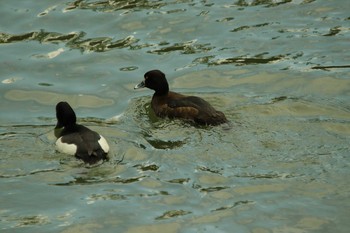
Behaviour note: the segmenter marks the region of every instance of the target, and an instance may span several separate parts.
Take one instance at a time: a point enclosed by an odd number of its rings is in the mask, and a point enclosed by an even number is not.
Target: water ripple
[[[0,44],[20,42],[27,41],[37,41],[41,43],[52,43],[56,44],[61,43],[66,43],[66,47],[67,46],[73,49],[78,49],[83,52],[87,51],[102,52],[117,48],[119,49],[128,47],[140,41],[133,36],[128,36],[122,39],[114,40],[110,37],[106,37],[90,38],[85,39],[86,33],[84,32],[72,32],[67,34],[63,34],[55,32],[47,32],[42,30],[37,32],[32,32],[21,34],[16,34],[0,33]]]
[[[236,32],[252,28],[255,28],[267,26],[271,24],[272,23],[260,23],[262,24],[258,24],[249,26],[241,26],[230,31],[232,32]]]
[[[157,171],[159,168],[159,166],[155,164],[144,165],[138,164],[139,165],[134,165],[134,167],[135,167],[142,171]]]
[[[54,43],[60,43],[65,42],[74,41],[86,35],[82,32],[73,32],[66,34],[62,34],[55,32],[47,32],[43,30],[40,31],[36,31],[27,33],[19,34],[14,34],[0,33],[0,44],[7,43],[12,43],[26,41],[38,41],[41,43],[49,42]]]
[[[166,211],[164,214],[160,216],[155,218],[157,220],[162,220],[176,217],[181,216],[187,215],[192,213],[191,211],[177,210],[169,210],[171,211]]]
[[[115,191],[114,192],[113,190],[106,193],[100,194],[91,194],[90,196],[86,198],[88,204],[91,204],[97,201],[104,200],[102,201],[111,200],[125,200],[129,198],[146,197],[161,196],[165,196],[169,195],[169,193],[165,191],[154,192],[148,193],[128,193],[126,194],[114,193]]]
[[[15,227],[25,227],[32,226],[37,225],[35,226],[45,225],[49,223],[50,222],[48,217],[43,215],[39,215],[41,214],[37,215],[17,217],[12,217],[11,221],[16,221],[17,223]]]
[[[133,11],[138,11],[142,9],[157,9],[162,7],[166,5],[167,4],[162,1],[135,0],[127,1],[112,0],[106,1],[95,1],[93,2],[85,0],[77,0],[68,4],[70,5],[64,10],[67,11],[78,9],[85,10],[90,10],[104,12],[110,12],[122,10]]]
[[[275,7],[284,4],[292,2],[292,0],[284,0],[280,1],[270,0],[255,0],[251,1],[243,0],[239,0],[234,4],[237,6],[243,7],[254,6],[263,5],[266,7]],[[308,1],[309,0],[304,0],[304,2]],[[313,1],[315,0],[311,0]]]
[[[196,44],[196,40],[192,40],[194,41],[190,41],[181,43],[175,43],[169,46],[163,47],[159,49],[148,51],[149,53],[161,55],[176,51],[180,51],[183,54],[193,54],[201,52],[206,52],[211,50],[215,47],[209,45],[209,43],[203,44]]]
[[[176,179],[173,179],[168,181],[169,183],[184,184],[188,183],[190,180],[190,178],[180,178]]]
[[[251,57],[245,56],[234,57],[228,58],[223,58],[215,60],[208,62],[209,67],[210,66],[214,66],[228,64],[246,65],[261,64],[266,64],[279,61],[285,58],[288,55],[278,55],[267,57],[263,56],[269,53],[263,53]]]
[[[212,210],[212,212],[225,210],[234,208],[241,205],[255,204],[255,202],[253,201],[246,200],[244,201],[238,201],[234,203],[231,205],[224,206],[216,209],[214,210]]]
[[[331,28],[328,33],[323,35],[324,36],[334,36],[341,32],[342,30],[341,31],[341,26],[338,26]]]
[[[87,177],[77,177],[70,181],[63,183],[55,183],[54,185],[58,186],[62,186],[81,185],[89,185],[101,183],[105,182],[110,183],[116,183],[127,184],[137,182],[141,180],[147,176],[140,176],[138,177],[130,177],[125,179],[118,177],[114,178],[100,179],[102,178],[91,177],[85,178]]]

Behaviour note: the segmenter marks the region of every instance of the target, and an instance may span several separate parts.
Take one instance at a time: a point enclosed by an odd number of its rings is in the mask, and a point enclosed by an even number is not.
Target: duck
[[[109,151],[109,146],[106,139],[98,133],[82,125],[76,123],[77,119],[74,111],[70,105],[66,102],[60,101],[56,106],[56,113],[57,123],[54,131],[57,138],[55,145],[57,151],[61,152],[66,154],[73,155],[77,158],[82,160],[86,163],[90,164],[94,164],[102,160],[108,160],[107,155]]]
[[[168,82],[164,73],[159,70],[150,70],[144,74],[144,80],[135,86],[134,89],[147,88],[155,91],[151,101],[151,107],[157,117],[179,118],[200,125],[209,125],[216,126],[225,123],[229,123],[224,113],[215,109],[214,107],[202,98],[195,96],[189,96],[170,91]]]

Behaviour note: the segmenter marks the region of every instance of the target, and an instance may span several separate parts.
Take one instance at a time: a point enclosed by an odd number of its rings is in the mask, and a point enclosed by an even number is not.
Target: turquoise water
[[[350,5],[342,1],[288,0],[284,1],[76,1],[1,1],[0,42],[0,153],[0,228],[2,232],[240,232],[264,233],[349,232],[350,122],[350,58],[348,50],[350,38]],[[194,94],[204,98],[224,113],[234,126],[230,131],[219,127],[195,127],[179,120],[157,119],[150,109],[151,90],[136,91],[132,88],[142,80],[144,72],[156,68],[166,73],[171,89],[187,94]],[[81,123],[103,134],[110,143],[110,161],[90,167],[54,150],[55,104],[65,99],[73,106]]]

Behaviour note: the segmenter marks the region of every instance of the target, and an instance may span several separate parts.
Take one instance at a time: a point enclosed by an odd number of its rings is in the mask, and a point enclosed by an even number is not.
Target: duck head
[[[57,124],[55,128],[58,129],[58,128],[74,126],[76,123],[76,115],[74,111],[71,107],[67,102],[59,102],[56,106],[56,112]]]
[[[137,89],[146,87],[155,91],[155,95],[166,95],[169,91],[169,86],[164,73],[159,70],[153,70],[146,72],[144,75],[144,80],[140,83],[135,86],[134,89]]]

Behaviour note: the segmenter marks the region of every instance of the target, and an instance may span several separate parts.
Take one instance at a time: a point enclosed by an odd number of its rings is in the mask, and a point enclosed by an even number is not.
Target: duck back
[[[154,95],[152,99],[152,108],[157,116],[162,117],[177,118],[181,118],[189,120],[197,123],[203,125],[218,125],[227,122],[225,115],[221,112],[214,109],[208,102],[201,98],[196,96],[187,96],[174,92],[168,92],[168,94],[162,96]]]
[[[107,153],[110,148],[102,148],[101,144],[102,145],[107,145],[106,140],[100,135],[96,132],[91,130],[84,126],[80,125],[76,125],[73,133],[69,133],[64,129],[62,132],[62,137],[61,139],[62,143],[75,144],[77,148],[75,155],[77,158],[81,159],[85,162],[91,164],[98,162],[100,160],[107,160]]]

